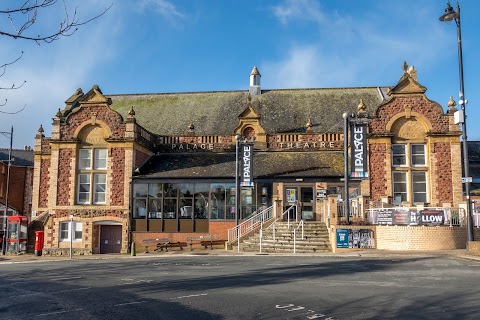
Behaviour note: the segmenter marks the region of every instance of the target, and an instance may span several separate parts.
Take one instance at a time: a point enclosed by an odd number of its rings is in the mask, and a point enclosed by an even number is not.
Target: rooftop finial
[[[135,116],[135,112],[133,106],[131,106],[131,108],[128,113],[129,116],[134,117]]]
[[[405,74],[406,72],[407,74],[408,69],[408,65],[406,61],[404,61],[402,68]]]

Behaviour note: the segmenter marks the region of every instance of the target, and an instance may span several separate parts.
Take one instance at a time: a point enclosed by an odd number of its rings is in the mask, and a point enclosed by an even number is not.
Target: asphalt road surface
[[[254,256],[175,256],[134,259],[78,260],[0,265],[0,319],[136,319],[303,319],[480,319],[480,262],[450,257],[402,257],[396,258],[277,256],[258,255]]]

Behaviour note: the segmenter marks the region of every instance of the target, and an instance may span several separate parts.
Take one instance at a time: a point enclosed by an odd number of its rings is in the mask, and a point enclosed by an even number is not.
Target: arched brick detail
[[[64,125],[62,125],[60,133],[61,139],[75,139],[75,133],[78,133],[78,128],[89,124],[98,123],[104,123],[105,125],[111,133],[110,138],[117,139],[124,138],[125,132],[125,125],[123,122],[121,115],[105,106],[93,106],[89,107],[83,107],[77,112],[75,112],[68,116]]]
[[[384,133],[394,117],[406,116],[406,107],[410,108],[410,115],[418,117],[421,115],[425,124],[430,123],[432,132],[449,132],[449,117],[442,113],[438,104],[429,100],[425,96],[413,95],[409,95],[407,96],[396,96],[377,109],[375,118],[370,124],[370,133]]]

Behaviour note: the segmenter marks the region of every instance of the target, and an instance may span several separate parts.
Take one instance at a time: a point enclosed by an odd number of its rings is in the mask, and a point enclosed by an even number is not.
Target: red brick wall
[[[51,162],[50,159],[42,159],[41,162],[40,176],[39,195],[39,200],[38,207],[41,208],[46,208],[48,205],[48,194],[49,190],[50,172],[50,166]]]
[[[32,166],[29,168],[25,167],[25,176],[23,194],[24,194],[23,203],[23,215],[31,216],[30,215],[32,210],[32,206],[33,184],[33,174],[34,170]]]
[[[112,162],[112,170],[110,171],[112,184],[111,187],[111,193],[110,195],[111,205],[124,205],[124,195],[125,173],[125,150],[122,148],[112,148],[111,154]]]
[[[82,112],[73,113],[68,117],[65,125],[61,126],[61,139],[72,139],[75,131],[79,125],[80,125],[91,118],[93,113],[95,113],[97,119],[102,121],[106,123],[110,128],[112,134],[111,138],[120,139],[124,137],[125,127],[121,118],[120,114],[119,114],[104,106],[94,106],[90,107],[83,107]]]
[[[370,133],[380,133],[384,132],[387,124],[393,116],[399,113],[405,113],[405,106],[412,106],[411,112],[416,112],[425,116],[430,122],[432,126],[432,131],[437,132],[449,132],[449,117],[444,115],[441,107],[436,103],[429,101],[424,97],[417,95],[411,95],[413,96],[399,97],[395,97],[386,104],[377,109],[377,114],[378,118],[375,118],[370,124]]]
[[[211,235],[216,235],[216,239],[220,240],[222,239],[227,240],[228,238],[228,229],[235,227],[235,221],[210,221],[209,226],[209,230]]]
[[[70,184],[71,178],[72,180],[71,173],[71,169],[72,149],[59,149],[59,164],[57,180],[57,205],[63,206],[70,205],[70,201],[69,200],[71,195]]]
[[[435,177],[437,180],[437,190],[433,190],[436,192],[436,197],[440,203],[432,205],[442,206],[442,202],[453,202],[453,193],[452,172],[451,153],[450,144],[446,142],[437,142],[439,143],[434,143],[433,152],[436,158],[436,168],[437,176]]]
[[[33,168],[29,167],[21,167],[13,165],[10,168],[8,205],[13,208],[19,211],[20,214],[25,215],[30,214],[30,201],[32,193],[33,181],[32,179],[33,175]],[[7,180],[8,172],[8,166],[2,162],[0,165],[0,182],[2,185],[0,197],[1,202],[5,203],[6,199]]]
[[[369,157],[371,189],[371,194],[372,200],[380,200],[380,197],[387,195],[387,188],[385,176],[386,176],[386,159],[387,151],[386,144],[376,144],[374,143],[369,145]]]

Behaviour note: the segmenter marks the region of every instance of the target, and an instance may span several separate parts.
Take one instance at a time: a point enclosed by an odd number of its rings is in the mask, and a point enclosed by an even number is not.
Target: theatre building
[[[304,220],[339,225],[346,218],[342,212],[345,191],[344,112],[353,121],[363,123],[363,129],[352,127],[349,153],[354,155],[348,187],[352,222],[366,222],[368,208],[389,204],[394,205],[436,207],[457,207],[462,203],[460,129],[454,122],[454,103],[445,109],[425,96],[426,89],[418,81],[416,71],[404,64],[400,79],[396,84],[376,87],[289,89],[262,90],[258,68],[251,70],[249,89],[235,91],[108,95],[95,86],[85,93],[79,88],[57,112],[53,120],[51,137],[45,137],[41,126],[35,140],[35,164],[32,208],[44,222],[46,254],[65,254],[72,243],[75,254],[127,252],[133,242],[139,247],[148,239],[168,238],[174,241],[185,241],[188,237],[204,235],[226,240],[229,229],[262,210],[272,207],[277,216],[296,203],[297,214]],[[236,169],[239,169],[240,195],[236,198]]]

